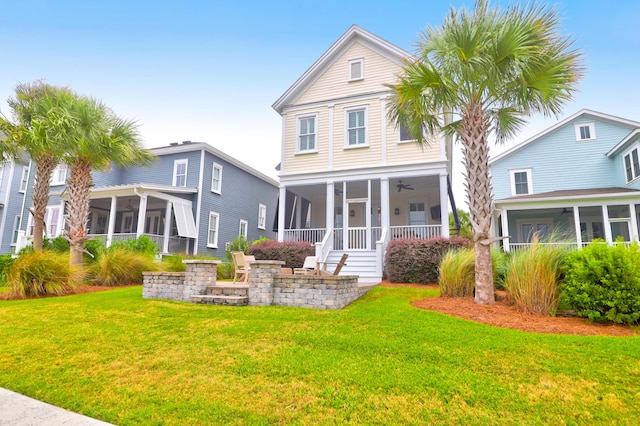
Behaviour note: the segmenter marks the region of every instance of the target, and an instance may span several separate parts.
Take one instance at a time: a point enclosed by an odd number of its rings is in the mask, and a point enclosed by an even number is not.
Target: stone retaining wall
[[[216,284],[217,265],[221,262],[214,260],[200,260],[185,260],[182,262],[186,264],[186,272],[143,272],[143,298],[175,300],[180,301],[190,301],[191,295],[202,295],[206,293],[206,287]]]

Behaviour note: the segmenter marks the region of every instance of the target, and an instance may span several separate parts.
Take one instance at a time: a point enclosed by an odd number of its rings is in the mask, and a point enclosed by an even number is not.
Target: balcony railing
[[[307,228],[303,229],[284,229],[284,241],[303,241],[308,242],[314,244],[317,242],[321,242],[325,236],[326,230],[325,228]]]
[[[187,251],[188,237],[172,236],[169,239],[168,253],[183,253]],[[112,243],[126,241],[138,238],[136,233],[114,233],[112,236]],[[145,233],[145,235],[151,239],[161,252],[164,246],[164,235],[149,234]],[[106,243],[107,239],[107,234],[88,234],[93,239],[98,239]]]
[[[390,226],[390,233],[391,239],[397,239],[401,238],[412,239],[429,239],[441,236],[441,225],[412,225],[408,226]]]

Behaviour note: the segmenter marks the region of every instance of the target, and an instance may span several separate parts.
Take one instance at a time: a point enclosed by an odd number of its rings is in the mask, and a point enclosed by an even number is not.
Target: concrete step
[[[226,305],[233,306],[244,306],[248,305],[248,296],[222,295],[195,295],[191,297],[191,302],[195,303],[204,304]]]
[[[215,284],[217,285],[207,287],[206,292],[207,295],[214,295],[237,296],[241,296],[248,297],[248,284],[219,283]]]

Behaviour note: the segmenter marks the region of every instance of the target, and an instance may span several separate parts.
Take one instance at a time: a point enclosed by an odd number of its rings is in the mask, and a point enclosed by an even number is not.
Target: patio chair
[[[345,264],[346,266],[346,261],[349,255],[344,253],[339,261],[340,262],[318,262],[318,275],[338,275]],[[327,271],[327,265],[336,265],[336,266],[333,272]],[[319,266],[322,265],[322,267]]]
[[[245,256],[243,252],[232,252],[232,258],[235,270],[233,284],[241,280],[242,283],[247,283],[249,276],[250,269],[248,264],[248,260],[255,260],[255,256]]]
[[[318,256],[307,256],[302,267],[302,268],[294,268],[294,274],[301,275],[317,275],[319,270],[318,265]]]

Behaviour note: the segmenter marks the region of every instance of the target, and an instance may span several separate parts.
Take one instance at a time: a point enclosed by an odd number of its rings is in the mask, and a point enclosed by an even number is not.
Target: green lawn
[[[636,424],[640,416],[640,338],[565,336],[534,334],[482,325],[411,307],[410,301],[435,295],[435,291],[407,288],[374,288],[368,295],[339,312],[281,307],[221,307],[165,301],[142,300],[140,286],[104,292],[36,300],[0,302],[0,386],[118,425],[159,424],[499,424]]]

